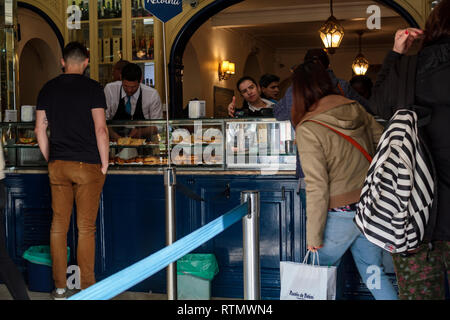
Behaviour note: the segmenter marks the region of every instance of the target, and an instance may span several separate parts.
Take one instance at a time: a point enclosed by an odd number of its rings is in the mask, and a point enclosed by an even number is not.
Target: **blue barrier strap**
[[[136,263],[122,270],[68,298],[68,300],[107,300],[116,296],[158,272],[171,263],[176,261],[201,245],[211,239],[241,219],[247,214],[248,207],[248,203],[243,203],[229,212],[212,221],[206,225],[166,247]]]

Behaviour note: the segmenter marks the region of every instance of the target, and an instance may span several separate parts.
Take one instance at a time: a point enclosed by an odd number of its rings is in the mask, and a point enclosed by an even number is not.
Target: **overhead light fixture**
[[[327,20],[321,27],[319,30],[319,34],[322,41],[328,53],[333,54],[335,53],[335,49],[339,47],[342,40],[344,36],[344,28],[339,24],[338,20],[334,17],[333,12],[333,5],[332,0],[330,0],[330,16]]]
[[[218,72],[219,81],[224,80],[228,80],[231,76],[235,74],[235,63],[229,62],[231,61],[222,61],[219,63]]]
[[[362,31],[358,31],[359,39],[359,52],[357,56],[355,58],[352,65],[353,72],[357,75],[365,75],[368,70],[369,66],[369,62],[362,53],[362,36],[364,32]]]

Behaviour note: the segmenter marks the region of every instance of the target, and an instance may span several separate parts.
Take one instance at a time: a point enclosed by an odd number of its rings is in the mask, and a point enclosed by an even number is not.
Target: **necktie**
[[[126,108],[126,112],[131,115],[131,96],[128,96],[128,101],[127,101],[125,106]]]

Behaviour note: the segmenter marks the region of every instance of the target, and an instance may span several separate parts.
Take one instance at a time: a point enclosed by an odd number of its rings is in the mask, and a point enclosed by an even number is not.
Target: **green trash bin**
[[[24,252],[23,257],[27,261],[28,286],[30,291],[43,292],[51,292],[54,287],[52,272],[52,261],[50,251],[50,247],[47,245],[31,246]],[[70,255],[70,247],[67,247],[67,261],[69,261]]]
[[[177,261],[177,296],[178,300],[209,300],[211,297],[211,282],[214,277],[219,271],[217,261],[214,254],[188,254]]]

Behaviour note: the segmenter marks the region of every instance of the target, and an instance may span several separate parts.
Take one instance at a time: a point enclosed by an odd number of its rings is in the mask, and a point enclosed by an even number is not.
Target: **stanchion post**
[[[164,181],[166,201],[166,245],[168,246],[173,244],[176,240],[176,232],[175,209],[175,195],[176,175],[175,168],[164,168]],[[177,300],[177,277],[176,262],[169,264],[166,270],[167,292],[168,300]]]
[[[260,263],[259,232],[260,206],[260,195],[259,191],[243,191],[241,194],[241,203],[248,202],[248,214],[243,217],[243,249],[244,255],[243,259],[244,271],[244,300],[260,300]]]

